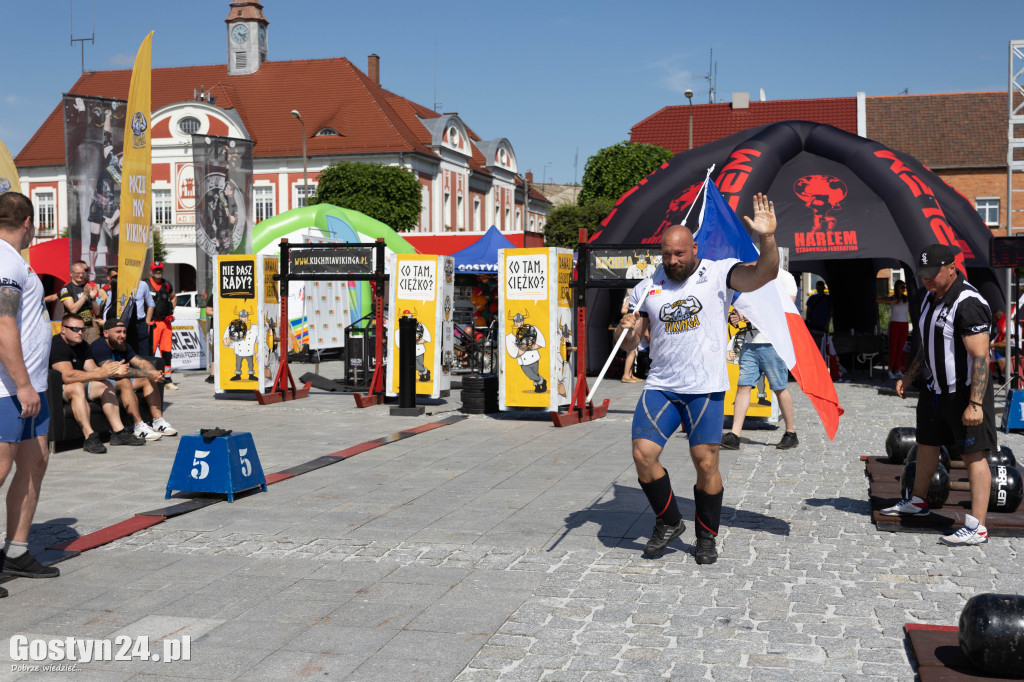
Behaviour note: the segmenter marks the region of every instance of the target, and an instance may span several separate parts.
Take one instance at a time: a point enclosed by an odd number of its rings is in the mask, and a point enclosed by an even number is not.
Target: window
[[[265,185],[253,186],[253,198],[255,222],[257,223],[267,219],[275,214],[274,207],[274,187]]]
[[[170,189],[154,189],[152,195],[152,201],[153,223],[156,225],[172,225],[172,201]]]
[[[294,186],[294,207],[302,207],[306,206],[306,198],[311,197],[315,194],[317,185],[314,182],[304,186],[304,185],[300,183],[295,185]]]
[[[56,212],[55,193],[52,191],[34,192],[34,201],[36,214],[34,218],[35,225],[38,232],[52,232],[56,224]]]
[[[421,211],[419,231],[429,231],[430,203],[430,195],[428,187],[425,185],[421,185]]]
[[[329,136],[331,135],[336,136],[340,136],[340,133],[334,129],[329,127],[326,127],[316,132],[314,136]]]
[[[193,134],[199,131],[201,124],[199,118],[188,116],[179,120],[178,125],[179,131],[187,135]]]
[[[471,224],[471,230],[476,231],[481,229],[479,222],[480,222],[480,212],[481,202],[479,198],[474,198],[473,203],[473,214]]]
[[[516,208],[515,217],[515,226],[517,230],[523,229],[521,210]]]
[[[984,222],[991,227],[995,227],[999,226],[1000,198],[976,198],[976,209]]]
[[[456,224],[459,231],[465,231],[465,222],[464,203],[462,193],[457,194],[456,207]]]
[[[443,194],[443,210],[442,214],[443,218],[442,220],[445,230],[451,230],[451,196],[450,192],[446,191]]]

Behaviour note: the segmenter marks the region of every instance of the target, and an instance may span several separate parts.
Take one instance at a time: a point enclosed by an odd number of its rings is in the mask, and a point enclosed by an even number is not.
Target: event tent
[[[512,242],[502,235],[496,226],[492,225],[476,242],[454,254],[456,272],[464,274],[497,274],[498,249],[516,248]]]

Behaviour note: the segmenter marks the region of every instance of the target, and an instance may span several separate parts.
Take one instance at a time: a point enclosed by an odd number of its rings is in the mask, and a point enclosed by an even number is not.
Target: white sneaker
[[[920,498],[916,497],[909,499],[905,498],[900,500],[897,504],[880,510],[880,515],[891,516],[926,516],[930,514],[930,509],[928,503]]]
[[[152,426],[153,430],[163,435],[172,436],[176,436],[179,432],[162,417],[153,420]]]
[[[149,425],[144,422],[140,422],[134,426],[134,435],[140,438],[144,438],[146,440],[160,440],[163,434],[152,429]]]
[[[977,519],[970,515],[966,515],[964,526],[954,533],[940,538],[940,542],[950,546],[959,546],[984,544],[988,542],[988,537],[987,528],[979,523]],[[971,521],[975,524],[973,528],[967,527]]]
[[[168,390],[179,390],[179,386],[169,379],[164,381],[164,387]]]

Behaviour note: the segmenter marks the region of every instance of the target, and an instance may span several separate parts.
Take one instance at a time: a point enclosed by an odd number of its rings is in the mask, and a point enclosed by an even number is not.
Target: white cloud
[[[110,57],[107,62],[113,66],[117,66],[130,67],[134,65],[134,58],[129,55],[119,53]]]
[[[5,104],[13,105],[17,106],[20,105],[27,104],[27,100],[17,95],[8,95],[3,100]]]
[[[683,54],[674,54],[649,64],[648,68],[661,72],[661,83],[668,91],[682,94],[687,89],[693,89],[698,79],[694,77],[693,72],[680,64],[688,57]]]

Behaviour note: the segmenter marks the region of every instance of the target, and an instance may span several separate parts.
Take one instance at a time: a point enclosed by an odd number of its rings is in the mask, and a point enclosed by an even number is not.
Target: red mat
[[[908,623],[905,627],[913,655],[918,665],[918,675],[921,682],[965,682],[978,680],[1007,679],[1020,680],[1024,678],[994,678],[974,670],[970,665],[960,650],[956,626],[939,626]]]
[[[869,491],[873,519],[878,530],[940,533],[945,534],[953,532],[963,525],[965,517],[970,511],[970,493],[966,491],[951,491],[945,505],[940,508],[932,508],[932,513],[926,517],[897,517],[881,516],[880,510],[897,502],[901,496],[899,480],[904,466],[891,464],[883,457],[864,457],[866,473],[869,480]],[[1012,513],[988,513],[986,523],[990,536],[1024,537],[1024,504]],[[954,469],[950,474],[951,481],[967,481],[966,470]]]

